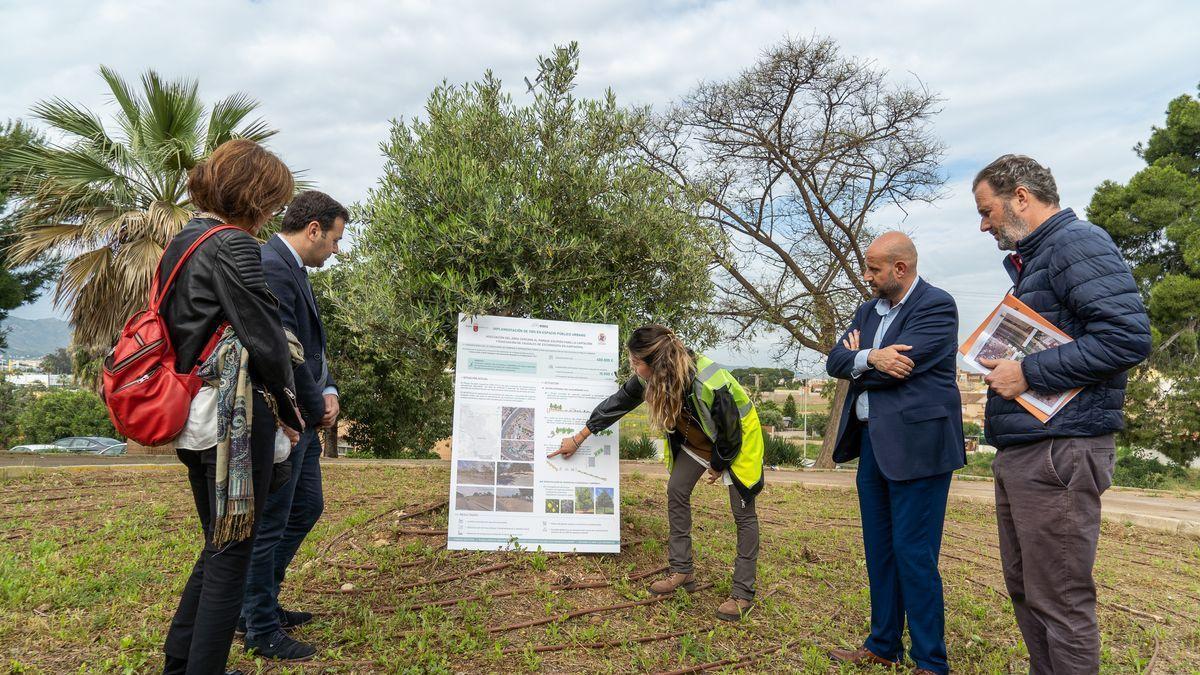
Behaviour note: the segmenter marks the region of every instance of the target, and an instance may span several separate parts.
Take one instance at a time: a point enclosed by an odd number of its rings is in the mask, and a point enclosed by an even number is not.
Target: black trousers
[[[219,549],[212,544],[213,525],[216,518],[215,483],[216,447],[203,451],[177,450],[178,458],[188,467],[188,476],[204,536],[205,544],[191,571],[165,641],[165,674],[207,675],[224,673],[243,599],[246,577],[254,542],[254,532],[247,540],[231,543]],[[251,455],[255,509],[254,529],[256,533],[271,482],[276,422],[270,409],[257,390],[254,395],[251,435]]]

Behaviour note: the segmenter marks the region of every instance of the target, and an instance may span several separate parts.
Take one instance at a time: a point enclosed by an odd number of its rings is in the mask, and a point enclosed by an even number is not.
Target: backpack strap
[[[152,292],[149,303],[149,310],[157,313],[161,304],[172,285],[178,273],[188,259],[200,245],[213,235],[225,230],[242,229],[234,225],[223,224],[211,228],[200,235],[197,239],[183,254],[170,273],[165,284],[159,289],[160,268],[156,268],[151,285]]]

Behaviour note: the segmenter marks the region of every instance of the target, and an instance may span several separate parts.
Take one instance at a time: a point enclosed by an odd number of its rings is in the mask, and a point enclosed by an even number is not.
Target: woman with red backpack
[[[175,371],[181,374],[194,372],[206,382],[193,399],[187,421],[175,442],[179,459],[185,464],[206,543],[188,579],[164,644],[165,673],[223,673],[242,603],[254,532],[272,481],[275,436],[281,426],[293,443],[304,426],[297,408],[289,347],[274,299],[265,284],[256,234],[291,198],[295,187],[290,169],[277,157],[250,140],[233,140],[220,145],[208,159],[190,170],[188,187],[193,207],[205,212],[192,219],[168,245],[160,261],[157,279],[169,279],[162,293],[160,312],[176,356]]]

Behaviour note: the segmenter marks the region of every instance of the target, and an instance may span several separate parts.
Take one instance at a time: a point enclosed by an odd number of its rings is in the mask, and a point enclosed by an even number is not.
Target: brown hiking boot
[[[860,665],[882,665],[897,668],[900,664],[897,662],[888,660],[878,656],[865,648],[860,648],[857,650],[852,650],[834,649],[829,652],[831,659],[837,662],[842,662]]]
[[[731,597],[719,606],[716,611],[716,617],[722,620],[734,622],[742,619],[748,614],[753,607],[753,602],[749,600]]]
[[[673,573],[672,575],[664,579],[653,582],[649,587],[650,592],[659,595],[666,595],[673,594],[677,588],[681,587],[690,593],[695,589],[694,574],[689,574]]]

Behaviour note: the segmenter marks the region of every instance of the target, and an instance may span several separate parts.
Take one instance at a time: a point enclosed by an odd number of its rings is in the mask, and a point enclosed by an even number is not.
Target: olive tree
[[[526,101],[518,104],[491,72],[466,85],[443,84],[430,93],[422,119],[396,120],[382,149],[386,158],[383,176],[356,213],[356,243],[331,289],[332,315],[347,344],[342,353],[348,361],[374,364],[369,368],[339,367],[340,381],[382,368],[399,376],[383,396],[367,382],[362,389],[375,395],[344,400],[347,418],[361,422],[351,431],[353,441],[375,445],[376,452],[427,447],[429,440],[449,431],[450,376],[459,314],[509,316],[619,324],[623,334],[646,322],[668,324],[695,348],[708,346],[716,335],[707,309],[711,294],[709,242],[686,192],[643,163],[636,151],[649,119],[646,110],[619,107],[611,90],[599,98],[581,98],[574,92],[580,57],[574,43],[539,59],[536,78],[526,81]],[[378,414],[381,406],[420,411],[419,419]]]

